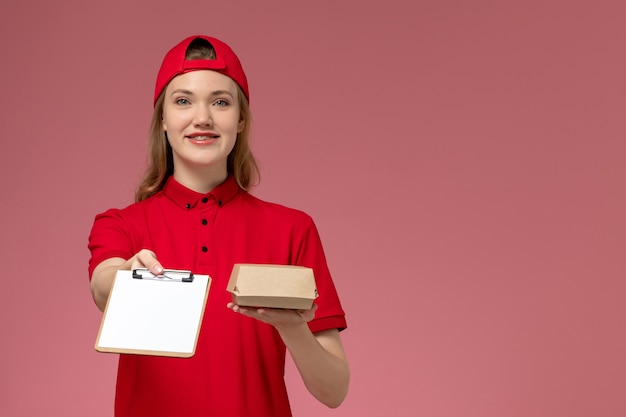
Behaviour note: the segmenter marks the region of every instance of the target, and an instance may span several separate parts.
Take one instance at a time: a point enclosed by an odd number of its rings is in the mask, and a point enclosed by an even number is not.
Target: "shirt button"
[[[201,249],[203,253],[204,252],[206,253],[208,250],[209,249],[205,246],[204,245]]]
[[[203,224],[201,225],[207,225],[208,221],[206,219],[202,219],[201,223]]]
[[[220,206],[221,208],[222,204],[222,200],[218,200],[218,206]]]
[[[202,202],[203,203],[207,203],[208,202],[208,198],[206,197],[205,197],[201,200]]]
[[[185,206],[186,209],[190,209],[191,208],[191,204],[187,203]]]

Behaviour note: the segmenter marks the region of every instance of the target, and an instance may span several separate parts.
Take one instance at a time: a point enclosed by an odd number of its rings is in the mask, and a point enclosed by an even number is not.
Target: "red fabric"
[[[89,273],[103,260],[113,257],[129,258],[143,248],[154,250],[165,269],[189,269],[199,274],[208,274],[213,278],[195,356],[189,359],[120,355],[114,412],[117,417],[146,416],[225,416],[286,417],[291,416],[284,380],[285,346],[273,327],[233,312],[225,306],[231,299],[226,287],[234,263],[263,263],[299,265],[314,268],[318,293],[316,318],[309,325],[312,331],[346,327],[345,317],[328,269],[317,230],[311,218],[306,213],[262,201],[240,189],[232,177],[205,196],[187,189],[170,178],[163,191],[148,199],[121,210],[111,209],[97,216],[88,242],[91,253]]]

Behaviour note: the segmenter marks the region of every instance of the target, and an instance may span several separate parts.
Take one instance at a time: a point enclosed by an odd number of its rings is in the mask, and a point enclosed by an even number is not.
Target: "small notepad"
[[[111,353],[123,353],[177,357],[190,357],[194,355],[211,281],[208,275],[195,275],[187,271],[166,271],[165,276],[153,276],[145,270],[122,270],[117,273],[102,320],[95,346],[96,351]]]

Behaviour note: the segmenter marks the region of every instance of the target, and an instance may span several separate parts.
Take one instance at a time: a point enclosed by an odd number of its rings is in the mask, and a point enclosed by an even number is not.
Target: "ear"
[[[243,131],[246,125],[246,121],[244,116],[242,115],[244,114],[240,114],[240,119],[238,123],[237,129],[237,133],[239,133]]]

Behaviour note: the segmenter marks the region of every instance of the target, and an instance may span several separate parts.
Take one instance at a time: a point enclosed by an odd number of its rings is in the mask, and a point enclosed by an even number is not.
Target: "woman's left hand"
[[[230,302],[227,307],[240,314],[251,317],[273,326],[280,330],[285,330],[290,327],[309,322],[314,318],[317,305],[314,303],[311,309],[303,310],[264,308],[248,307],[240,306],[234,303]]]

